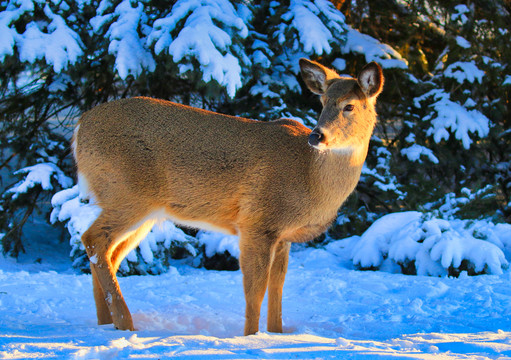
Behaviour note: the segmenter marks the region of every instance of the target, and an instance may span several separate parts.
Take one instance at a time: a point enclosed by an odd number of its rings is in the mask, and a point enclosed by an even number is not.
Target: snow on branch
[[[454,21],[458,21],[463,25],[467,23],[468,19],[468,17],[464,14],[470,14],[470,10],[466,5],[462,4],[461,4],[454,7],[455,11],[451,16],[451,20]]]
[[[80,199],[79,187],[76,185],[71,188],[60,191],[53,196],[51,202],[53,209],[50,218],[50,222],[53,224],[58,221],[63,222],[67,221],[66,225],[71,237],[70,241],[72,245],[81,244],[81,236],[90,226],[99,215],[102,209],[92,203],[83,203]]]
[[[446,77],[452,78],[456,79],[458,83],[462,84],[464,81],[468,81],[470,83],[474,83],[476,80],[480,85],[482,82],[482,80],[485,73],[477,67],[474,61],[466,62],[459,62],[459,61],[449,65],[446,69],[443,74]]]
[[[432,150],[420,145],[416,144],[412,144],[412,145],[406,148],[401,148],[401,154],[407,157],[410,161],[422,163],[421,157],[424,156],[430,161],[435,164],[438,164],[439,162],[438,158],[434,154]]]
[[[457,215],[463,207],[474,201],[492,198],[494,196],[492,193],[495,185],[487,184],[484,188],[473,191],[470,189],[465,187],[460,190],[460,194],[448,193],[442,198],[436,201],[424,204],[423,207],[429,211],[436,211],[442,218],[451,219]]]
[[[376,61],[384,68],[407,68],[407,62],[400,54],[389,46],[368,35],[360,33],[346,24],[344,15],[333,6],[331,2],[324,0],[307,1],[303,0],[292,0],[289,9],[282,17],[285,22],[279,27],[278,36],[279,41],[282,45],[286,39],[285,33],[290,30],[296,32],[296,40],[300,43],[292,45],[295,51],[299,46],[306,54],[327,55],[335,48],[339,48],[342,53],[355,53],[364,55],[367,62]]]
[[[197,235],[198,243],[205,245],[205,253],[207,257],[212,257],[216,254],[223,254],[226,250],[232,256],[238,259],[240,254],[239,243],[239,237],[235,235],[228,235],[216,232],[200,231]]]
[[[460,36],[456,36],[455,41],[456,39],[456,44],[461,47],[465,49],[469,49],[471,46],[471,44],[464,38]]]
[[[0,32],[3,36],[0,36],[0,61],[4,62],[3,61],[6,55],[14,55],[14,47],[16,43],[16,40],[19,36],[15,28],[11,26],[13,22],[20,18],[25,12],[29,11],[33,11],[33,6],[32,2],[23,2],[17,6],[14,2],[9,2],[6,10],[0,12]]]
[[[240,60],[248,59],[242,54],[238,54],[233,46],[233,37],[237,36],[243,38],[248,37],[248,30],[242,18],[238,15],[236,10],[228,0],[178,0],[167,17],[156,20],[149,36],[148,43],[153,44],[156,55],[166,50],[173,58],[174,62],[180,63],[180,73],[186,73],[193,65],[192,59],[198,61],[205,83],[215,79],[220,85],[225,87],[229,96],[234,97],[235,93],[242,85]],[[183,28],[177,27],[185,20]],[[173,33],[177,32],[177,36],[173,39]]]
[[[12,200],[16,199],[20,195],[26,193],[31,189],[40,184],[43,190],[53,190],[53,186],[51,180],[55,179],[59,185],[65,188],[72,186],[73,180],[65,175],[62,170],[52,163],[42,163],[32,166],[23,168],[15,172],[14,174],[26,174],[25,178],[6,191],[6,194],[12,194]]]
[[[469,149],[472,143],[471,134],[476,134],[480,137],[488,136],[490,120],[480,112],[476,110],[469,110],[457,103],[450,100],[449,94],[439,89],[434,89],[421,96],[414,99],[414,105],[418,108],[422,107],[420,103],[431,98],[436,102],[428,106],[434,111],[423,119],[430,122],[432,126],[426,132],[426,136],[433,136],[436,143],[449,139],[450,134],[448,129],[454,133],[455,138],[461,141],[465,149]]]
[[[14,46],[18,48],[20,60],[32,63],[38,60],[44,59],[46,63],[53,66],[54,71],[58,73],[66,69],[69,64],[74,64],[83,53],[82,49],[83,45],[78,34],[68,27],[65,20],[61,16],[54,13],[48,4],[45,5],[43,10],[48,20],[31,21],[27,25],[23,34],[19,34],[14,27],[14,22],[20,18],[26,13],[34,12],[35,4],[44,4],[44,2],[26,0],[21,2],[11,1],[7,6],[7,10],[0,12],[0,32],[2,36],[0,40],[0,60],[3,60],[5,56],[14,54]]]
[[[296,29],[298,34],[297,38],[302,45],[305,53],[321,55],[330,53],[332,49],[330,42],[334,41],[334,37],[329,29],[321,20],[318,16],[322,12],[316,4],[319,3],[323,5],[323,9],[329,9],[321,3],[324,1],[316,1],[316,3],[305,0],[292,0],[290,4],[289,9],[282,17],[283,21],[290,22],[292,28]],[[343,17],[336,20],[344,23]],[[330,21],[331,24],[335,24],[335,21]]]
[[[347,38],[345,43],[342,47],[343,53],[357,53],[365,56],[366,62],[376,61],[384,68],[394,68],[407,69],[408,63],[398,52],[388,45],[381,43],[374,38],[366,34],[363,34],[353,29],[348,25],[346,25],[347,29]]]
[[[141,74],[143,70],[154,71],[156,64],[150,51],[146,48],[145,44],[147,40],[145,36],[151,30],[147,24],[147,16],[144,12],[144,7],[142,3],[138,2],[135,8],[130,0],[123,0],[115,9],[113,13],[104,15],[108,2],[103,1],[101,6],[98,9],[98,15],[90,20],[94,30],[96,33],[110,20],[115,19],[108,29],[106,35],[110,40],[109,49],[109,53],[115,56],[115,68],[123,80],[132,75],[136,77]],[[139,31],[144,35],[140,38]]]
[[[367,182],[371,179],[375,180],[372,185],[384,192],[390,192],[395,194],[400,200],[406,197],[406,193],[401,190],[401,186],[398,181],[395,175],[391,173],[390,169],[391,153],[385,147],[381,146],[381,147],[376,148],[377,159],[377,163],[375,167],[371,169],[365,162],[363,166],[361,176],[362,181]]]

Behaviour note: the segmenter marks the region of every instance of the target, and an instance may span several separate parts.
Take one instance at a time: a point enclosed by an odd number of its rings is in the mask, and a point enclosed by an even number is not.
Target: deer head
[[[381,67],[375,62],[368,63],[360,73],[358,79],[340,76],[335,72],[315,62],[300,58],[300,65],[302,77],[308,88],[314,93],[320,95],[323,108],[316,126],[311,133],[308,141],[311,146],[319,150],[330,150],[336,152],[353,152],[367,145],[376,121],[375,102],[377,97],[382,91],[384,79]]]

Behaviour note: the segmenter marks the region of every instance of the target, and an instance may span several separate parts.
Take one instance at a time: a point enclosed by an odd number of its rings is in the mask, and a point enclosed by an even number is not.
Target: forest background
[[[383,66],[387,84],[377,103],[378,123],[359,185],[328,232],[310,244],[319,247],[352,235],[354,266],[370,269],[381,268],[388,258],[402,272],[412,274],[496,273],[508,263],[497,249],[508,251],[511,240],[503,235],[511,219],[511,44],[511,2],[503,0],[445,1],[426,0],[278,1],[201,0],[155,1],[115,0],[4,0],[0,2],[0,190],[0,237],[4,253],[15,256],[24,251],[26,225],[35,216],[44,216],[71,241],[73,266],[87,272],[88,263],[78,238],[97,214],[98,209],[81,199],[77,190],[69,140],[80,114],[98,104],[115,99],[142,95],[161,98],[228,114],[268,121],[282,117],[295,119],[313,128],[321,108],[317,97],[306,90],[299,76],[298,59],[305,56],[346,74],[356,75],[367,62],[376,61]],[[237,268],[236,247],[227,238],[165,224],[154,232],[121,266],[121,273],[162,273],[168,268],[167,258],[189,258],[192,265],[218,269]],[[415,234],[405,240],[388,232],[385,239],[374,237],[367,229],[379,219],[388,219],[397,234],[404,222],[387,216],[405,212],[406,224],[414,222]],[[476,240],[496,246],[488,250],[491,255],[481,260],[480,242],[474,254],[466,248]],[[424,266],[424,251],[435,266]],[[208,249],[207,242],[217,244]]]

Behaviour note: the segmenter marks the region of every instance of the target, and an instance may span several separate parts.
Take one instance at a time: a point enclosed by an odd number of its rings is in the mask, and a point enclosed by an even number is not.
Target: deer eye
[[[344,111],[350,112],[354,110],[354,105],[350,104],[349,104],[345,106],[343,110]]]

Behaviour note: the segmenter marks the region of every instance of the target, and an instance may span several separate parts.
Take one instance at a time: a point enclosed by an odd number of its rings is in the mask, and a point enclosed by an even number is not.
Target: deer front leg
[[[259,322],[261,305],[267,288],[272,256],[272,243],[266,238],[253,237],[242,233],[240,241],[240,265],[243,275],[243,281],[246,304],[244,336],[255,334],[259,329]]]
[[[269,332],[282,333],[282,294],[285,277],[287,271],[289,254],[290,247],[290,243],[285,241],[281,241],[275,245],[273,260],[271,267],[268,288],[268,311],[267,328]]]

